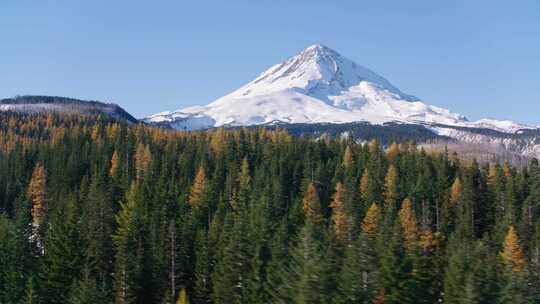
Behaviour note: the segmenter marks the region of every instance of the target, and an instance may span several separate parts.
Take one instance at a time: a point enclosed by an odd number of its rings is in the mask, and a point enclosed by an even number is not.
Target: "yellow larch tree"
[[[508,177],[512,176],[512,170],[509,162],[507,161],[505,161],[503,165],[503,173],[506,178],[510,178]]]
[[[190,302],[187,293],[186,288],[182,288],[179,293],[179,295],[176,304],[189,304]]]
[[[401,208],[399,212],[399,218],[403,234],[404,244],[407,249],[411,249],[415,247],[417,243],[418,237],[418,232],[417,221],[416,216],[411,202],[408,198],[403,201]]]
[[[350,146],[347,146],[344,152],[342,163],[344,168],[347,169],[349,169],[353,167],[354,161],[353,154],[351,149]]]
[[[226,144],[226,133],[224,128],[219,128],[214,132],[210,133],[210,147],[213,152],[219,155],[224,151]]]
[[[138,144],[135,154],[135,160],[136,174],[137,180],[141,180],[144,175],[147,171],[150,165],[151,159],[151,152],[149,146],[141,143]]]
[[[344,202],[345,190],[341,182],[336,183],[335,191],[330,206],[332,209],[332,222],[335,235],[337,239],[347,244],[351,242],[350,238],[351,218],[348,216],[344,206]]]
[[[393,163],[398,155],[399,155],[400,150],[398,144],[394,142],[394,143],[391,144],[386,153],[388,159],[390,163]]]
[[[462,185],[461,180],[458,175],[458,177],[455,178],[454,182],[451,187],[450,200],[451,207],[457,205],[461,198],[462,192]]]
[[[490,163],[489,165],[489,169],[487,179],[487,183],[488,185],[492,185],[496,184],[498,176],[498,168],[496,164],[494,163]]]
[[[27,189],[27,198],[31,201],[32,205],[31,213],[32,215],[32,223],[34,226],[38,226],[42,223],[47,206],[46,205],[47,201],[46,196],[46,174],[43,164],[38,163],[34,169],[32,175],[30,182]]]
[[[114,150],[113,154],[111,158],[111,164],[109,172],[109,176],[116,176],[119,166],[119,158],[117,150]]]
[[[501,256],[505,265],[512,271],[517,273],[523,271],[526,265],[526,262],[523,251],[520,244],[519,238],[515,229],[513,225],[511,225],[508,230],[505,239]]]
[[[378,228],[379,218],[379,209],[377,204],[376,203],[372,203],[372,204],[369,208],[365,216],[361,225],[362,232],[366,234],[370,239],[374,239],[376,237]]]
[[[195,209],[200,209],[205,207],[206,202],[206,197],[208,186],[207,178],[203,166],[201,165],[198,170],[191,188],[189,197],[188,202],[191,207]]]
[[[360,193],[363,194],[367,192],[369,187],[370,177],[369,170],[366,168],[363,172],[360,182]]]
[[[387,172],[385,179],[384,190],[383,196],[384,196],[386,210],[390,210],[393,206],[394,207],[397,201],[398,191],[398,173],[397,169],[394,165],[390,165]]]
[[[320,199],[316,188],[314,184],[310,183],[307,188],[304,194],[303,199],[303,209],[306,219],[310,220],[313,224],[322,224],[323,218],[322,209]]]

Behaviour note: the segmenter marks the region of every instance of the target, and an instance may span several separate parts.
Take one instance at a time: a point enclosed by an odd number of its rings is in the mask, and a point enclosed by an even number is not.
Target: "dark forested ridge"
[[[182,132],[118,122],[103,116],[0,113],[0,303],[447,303],[540,303],[540,168],[537,161],[520,170],[506,163],[482,165],[461,161],[457,155],[428,154],[410,144],[383,146],[375,141],[361,145],[350,140],[325,138],[317,141],[293,136],[282,130],[247,129]]]
[[[53,96],[24,95],[11,98],[0,99],[0,111],[4,107],[8,110],[13,112],[34,113],[52,112],[59,113],[64,113],[90,115],[105,115],[117,119],[121,119],[137,124],[138,120],[122,108],[116,104],[97,101],[88,101],[65,97]]]

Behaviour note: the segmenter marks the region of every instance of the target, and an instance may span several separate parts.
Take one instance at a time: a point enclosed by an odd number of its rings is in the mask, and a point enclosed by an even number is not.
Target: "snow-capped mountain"
[[[159,113],[146,118],[146,122],[167,123],[176,128],[185,129],[196,129],[220,126],[234,126],[280,123],[344,123],[361,121],[376,124],[391,122],[414,123],[490,128],[505,132],[511,132],[530,127],[511,122],[487,119],[476,122],[470,122],[463,116],[442,108],[425,104],[416,97],[403,93],[386,79],[346,58],[328,47],[318,44],[309,47],[297,55],[280,64],[274,65],[252,81],[233,92],[214,101],[206,106],[195,106],[171,112]]]
[[[403,138],[408,132],[416,141],[421,128],[422,138],[452,139],[462,142],[491,146],[490,150],[507,151],[528,157],[540,157],[540,129],[530,126],[506,120],[484,119],[474,122],[469,121],[466,117],[446,109],[426,104],[418,98],[401,91],[387,80],[368,69],[355,63],[326,46],[318,44],[309,47],[297,55],[268,69],[251,82],[205,106],[194,106],[175,111],[158,113],[143,120],[149,123],[157,124],[179,129],[194,130],[222,126],[278,125],[285,126],[292,130],[307,129],[319,135],[325,132],[335,133],[336,130],[353,129],[360,132],[343,131],[343,134],[362,134],[378,132],[388,137]],[[382,127],[369,128],[365,124]],[[402,130],[396,133],[400,125]]]

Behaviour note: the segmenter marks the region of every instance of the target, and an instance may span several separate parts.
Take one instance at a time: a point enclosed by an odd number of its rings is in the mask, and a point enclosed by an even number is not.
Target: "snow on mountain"
[[[534,127],[518,123],[508,120],[498,120],[486,118],[487,119],[482,119],[475,122],[472,124],[476,127],[496,130],[502,132],[511,133],[515,133],[520,130],[527,129],[534,129],[537,127]]]
[[[255,79],[233,92],[220,98],[205,106],[191,107],[171,112],[159,113],[144,119],[152,123],[167,123],[172,127],[189,130],[221,126],[235,126],[280,123],[330,123],[367,122],[374,124],[380,124],[391,122],[421,124],[440,124],[454,126],[477,128],[487,128],[510,133],[529,127],[512,122],[486,119],[471,123],[463,116],[442,108],[425,104],[416,97],[403,93],[386,79],[346,58],[328,47],[317,44],[309,47],[297,55],[280,64],[274,65]]]

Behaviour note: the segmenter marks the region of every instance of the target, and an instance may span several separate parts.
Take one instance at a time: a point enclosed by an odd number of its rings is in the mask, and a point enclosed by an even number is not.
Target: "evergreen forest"
[[[535,160],[525,167],[516,168],[507,163],[481,163],[463,159],[452,153],[427,153],[412,142],[388,143],[360,143],[344,138],[294,136],[281,129],[249,128],[227,129],[221,128],[195,132],[175,131],[90,115],[30,114],[0,112],[0,304],[36,303],[43,304],[137,303],[204,304],[274,303],[301,304],[335,303],[410,304],[540,303],[540,164]]]

